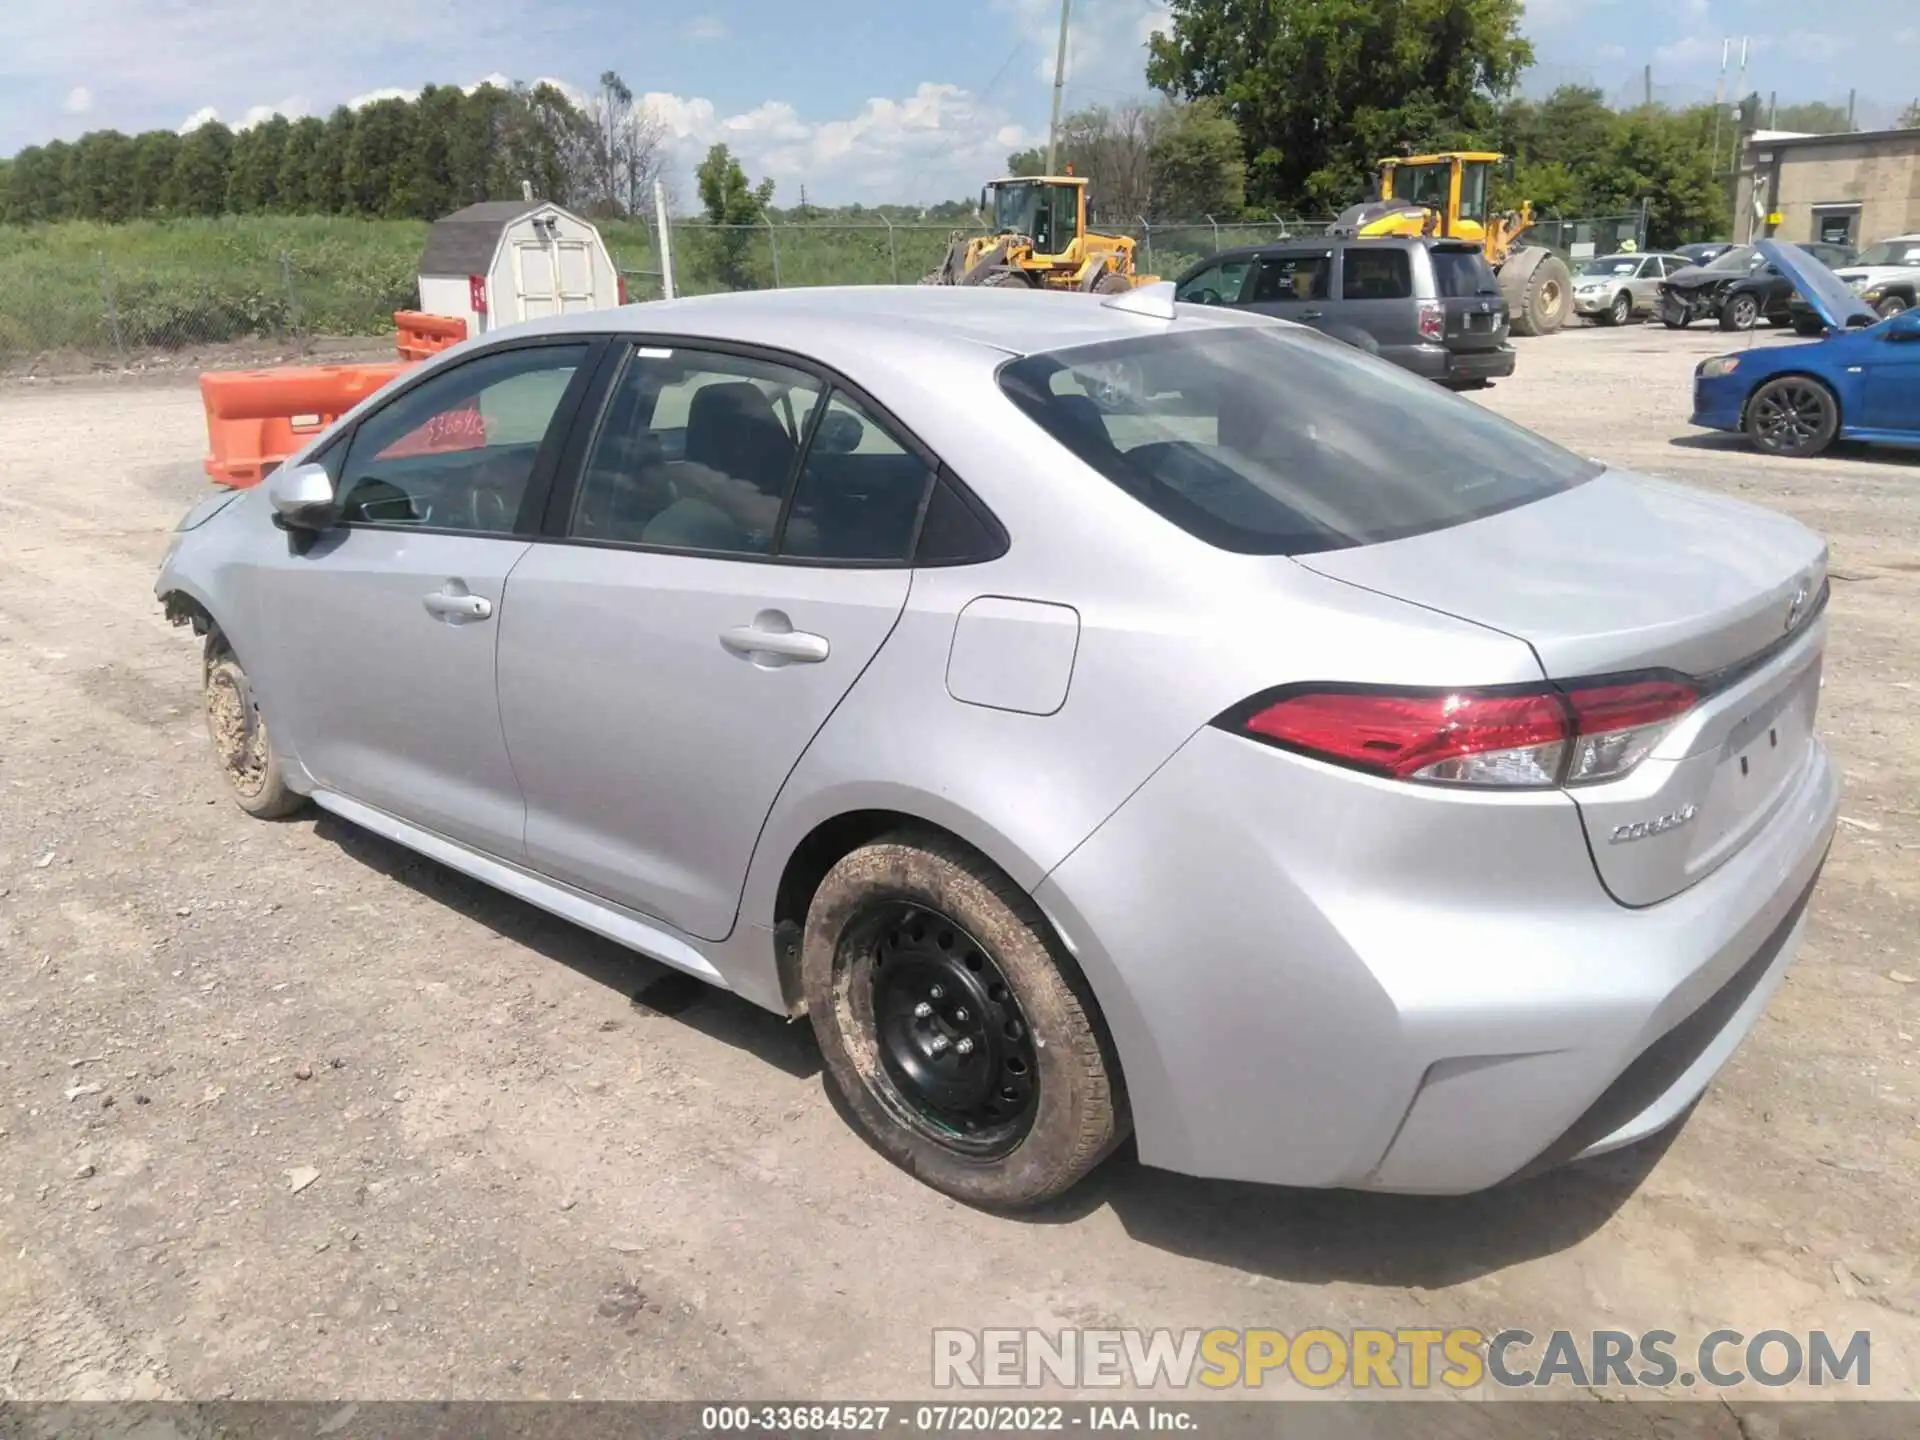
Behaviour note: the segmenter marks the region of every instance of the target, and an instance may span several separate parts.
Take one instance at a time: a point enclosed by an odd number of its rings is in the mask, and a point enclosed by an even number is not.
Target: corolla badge
[[[1639,840],[1671,831],[1691,821],[1697,813],[1697,805],[1689,803],[1679,810],[1648,820],[1617,826],[1610,835],[1610,843],[1616,844]]]

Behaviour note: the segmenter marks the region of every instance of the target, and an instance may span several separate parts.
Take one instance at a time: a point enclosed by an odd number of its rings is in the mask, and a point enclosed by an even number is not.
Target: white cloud
[[[273,105],[256,105],[249,108],[233,128],[237,131],[245,131],[279,116],[292,120],[301,118],[308,113],[306,102],[301,97],[291,96]]]
[[[64,112],[71,115],[81,115],[91,110],[93,106],[93,94],[87,86],[76,86],[69,92],[62,106]]]
[[[464,94],[470,95],[483,86],[490,86],[505,90],[512,88],[513,82],[511,78],[498,71],[494,71],[467,85],[461,87]]]
[[[728,38],[729,26],[722,18],[712,15],[702,15],[689,20],[680,26],[679,33],[682,38],[697,43],[715,42]]]
[[[205,125],[220,121],[216,107],[207,106],[193,112],[177,127],[177,133],[184,135]]]
[[[990,173],[999,173],[1009,152],[1034,144],[1035,135],[956,85],[924,82],[909,97],[871,97],[852,117],[812,120],[786,101],[768,101],[733,115],[721,115],[710,100],[656,92],[638,98],[666,131],[678,165],[689,170],[712,143],[725,143],[754,180],[768,175],[776,181],[776,200],[793,203],[803,184],[811,198],[826,202],[929,201],[971,194]]]
[[[1147,94],[1144,74],[1149,37],[1157,30],[1171,30],[1170,9],[1164,0],[1081,0],[1071,9],[1065,75],[1070,104],[1112,103]],[[1011,14],[1032,55],[1032,74],[1050,85],[1053,80],[1058,47],[1060,7],[1057,0],[993,0],[994,8]]]
[[[397,99],[411,102],[419,96],[421,87],[405,87],[391,86],[379,88],[353,96],[344,102],[347,108],[356,111],[384,100]]]

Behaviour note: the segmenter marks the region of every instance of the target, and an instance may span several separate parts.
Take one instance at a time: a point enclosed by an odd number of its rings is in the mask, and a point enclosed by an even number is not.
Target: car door
[[[542,539],[515,570],[500,636],[499,693],[506,744],[527,801],[527,861],[551,877],[709,940],[729,934],[757,834],[791,768],[892,630],[908,595],[907,554],[934,468],[860,400],[799,363],[678,342],[635,347],[610,385],[597,427],[563,469]]]
[[[1629,287],[1635,312],[1645,312],[1655,307],[1658,300],[1658,287],[1666,272],[1662,256],[1648,256],[1642,260]]]
[[[1241,300],[1241,307],[1324,330],[1330,318],[1334,248],[1325,244],[1272,250],[1258,255],[1249,285]]]
[[[562,417],[579,396],[593,343],[571,341],[497,349],[437,372],[363,418],[329,465],[335,476],[338,522],[303,545],[289,541],[258,576],[266,683],[271,712],[318,785],[442,835],[507,858],[519,858],[524,808],[501,735],[494,681],[495,646],[508,575],[528,548],[535,505],[557,459]]]
[[[1861,428],[1920,434],[1920,311],[1910,310],[1880,324],[1870,333],[1860,333],[1847,337],[1848,343],[1858,346],[1865,372],[1862,385]]]
[[[1338,259],[1339,300],[1335,312],[1339,325],[1371,337],[1390,359],[1395,352],[1420,345],[1423,340],[1419,326],[1419,308],[1414,301],[1415,289],[1412,252],[1404,245],[1355,243],[1340,247]]]

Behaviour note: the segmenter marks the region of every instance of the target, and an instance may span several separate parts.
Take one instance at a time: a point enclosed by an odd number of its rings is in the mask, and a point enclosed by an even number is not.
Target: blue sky
[[[556,80],[590,88],[602,68],[616,68],[670,130],[680,171],[714,139],[730,142],[754,174],[774,176],[780,203],[794,203],[803,184],[814,201],[931,200],[970,193],[1014,150],[1045,134],[1058,0],[978,0],[958,5],[922,0],[627,0],[0,0],[0,153],[93,128],[180,128],[210,114],[237,125],[275,112],[325,114],[333,105],[437,82],[470,84],[490,76]],[[1677,103],[1711,96],[1725,36],[1751,36],[1746,87],[1790,99],[1844,99],[1857,88],[1862,123],[1884,123],[1920,90],[1920,16],[1891,0],[1860,0],[1830,9],[1782,0],[1532,0],[1525,27],[1539,55],[1530,90],[1568,81],[1598,84],[1618,98],[1637,93],[1650,64],[1656,97]],[[1166,17],[1159,0],[1074,0],[1068,105],[1141,96],[1145,36]]]

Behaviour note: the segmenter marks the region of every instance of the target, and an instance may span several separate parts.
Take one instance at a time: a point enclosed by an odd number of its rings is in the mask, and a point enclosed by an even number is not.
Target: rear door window
[[[1170,523],[1220,549],[1249,554],[1288,555],[1329,551],[1426,533],[1523,505],[1591,479],[1602,467],[1404,370],[1312,332],[1222,327],[1038,354],[1011,361],[999,373],[1003,391],[1029,418],[1088,465]]]

